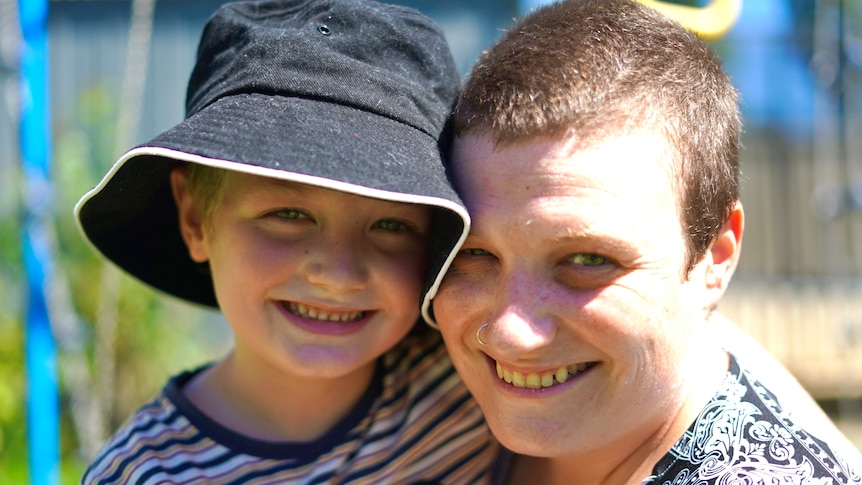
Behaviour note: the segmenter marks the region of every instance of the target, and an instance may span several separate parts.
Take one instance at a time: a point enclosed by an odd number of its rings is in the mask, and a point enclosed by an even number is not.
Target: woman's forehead
[[[608,138],[584,146],[569,138],[551,139],[539,138],[508,145],[496,145],[489,134],[467,135],[456,140],[453,155],[453,175],[462,197],[468,200],[485,195],[521,199],[546,196],[552,194],[567,196],[589,188],[623,192],[648,199],[675,200],[673,194],[676,190],[674,163],[663,134],[654,130],[640,130]]]

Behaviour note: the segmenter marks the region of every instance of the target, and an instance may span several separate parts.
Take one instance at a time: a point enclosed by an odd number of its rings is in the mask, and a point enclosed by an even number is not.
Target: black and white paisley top
[[[809,430],[804,429],[795,423],[791,414],[784,410],[774,395],[746,370],[741,368],[735,358],[731,356],[730,368],[720,389],[702,410],[695,421],[673,447],[655,466],[652,475],[644,480],[644,484],[667,485],[724,484],[862,484],[862,470],[855,469]]]

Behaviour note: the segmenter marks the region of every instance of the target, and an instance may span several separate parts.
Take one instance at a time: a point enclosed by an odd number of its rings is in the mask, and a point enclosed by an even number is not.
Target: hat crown
[[[126,152],[93,190],[82,197],[75,209],[80,226],[89,241],[110,260],[141,281],[185,300],[218,307],[209,268],[191,260],[179,230],[178,211],[171,192],[170,173],[180,163],[190,163],[327,188],[384,200],[429,206],[434,212],[429,267],[444,268],[469,229],[469,216],[448,180],[443,161],[449,133],[442,133],[461,84],[442,31],[429,19],[411,8],[363,0],[255,0],[226,4],[213,15],[205,26],[188,89],[185,119],[144,144]],[[436,288],[443,271],[429,271],[426,288]]]
[[[391,118],[436,137],[440,135],[447,115],[460,87],[460,77],[443,34],[430,19],[410,8],[364,0],[265,0],[239,2],[223,5],[208,21],[199,44],[197,61],[190,80],[187,95],[186,117],[191,116],[222,97],[245,93],[307,98],[353,107]]]

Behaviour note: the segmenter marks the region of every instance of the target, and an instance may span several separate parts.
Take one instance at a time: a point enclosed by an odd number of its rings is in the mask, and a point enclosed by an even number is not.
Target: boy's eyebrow
[[[257,183],[251,184],[249,190],[255,192],[267,192],[277,190],[288,190],[301,193],[303,192],[307,192],[310,188],[309,184],[288,180],[279,179],[267,177],[259,177]]]
[[[273,178],[269,177],[261,177],[259,182],[251,185],[248,192],[252,193],[263,194],[283,195],[285,191],[289,191],[297,195],[301,195],[307,193],[317,190],[325,192],[333,192],[344,193],[355,196],[372,200],[392,210],[396,210],[400,208],[417,206],[420,207],[428,207],[427,205],[403,201],[391,200],[383,199],[341,190],[297,181]]]

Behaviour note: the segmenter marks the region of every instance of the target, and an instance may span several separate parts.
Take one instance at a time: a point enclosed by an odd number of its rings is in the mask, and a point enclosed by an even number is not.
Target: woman
[[[738,192],[740,119],[736,93],[716,57],[701,40],[646,7],[630,0],[568,0],[541,8],[512,28],[475,66],[454,113],[455,139],[450,171],[474,220],[470,236],[454,259],[438,292],[427,295],[455,366],[482,409],[494,434],[511,452],[501,458],[497,478],[502,483],[722,483],[734,481],[797,483],[862,483],[859,473],[812,429],[801,427],[762,381],[722,345],[726,338],[713,313],[734,271],[739,257],[744,218]]]

